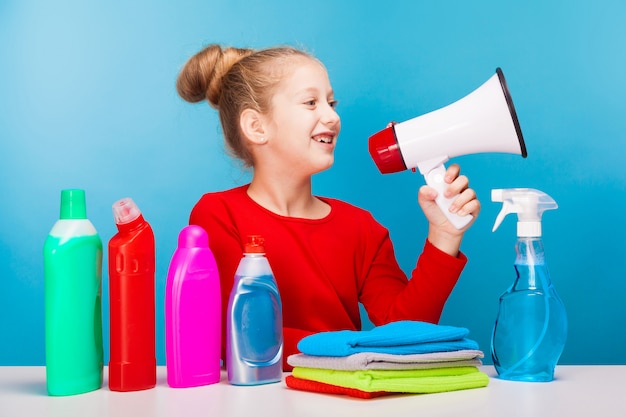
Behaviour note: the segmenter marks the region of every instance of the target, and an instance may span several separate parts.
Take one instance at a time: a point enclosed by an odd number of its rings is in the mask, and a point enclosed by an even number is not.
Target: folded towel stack
[[[489,377],[478,369],[484,356],[476,342],[467,338],[469,331],[464,328],[412,321],[400,321],[377,327],[367,331],[347,331],[323,332],[306,337],[299,342],[298,348],[302,353],[289,356],[288,363],[294,367],[292,374],[285,379],[290,388],[323,393],[341,394],[362,398],[371,398],[393,393],[432,393],[482,387],[488,385]]]

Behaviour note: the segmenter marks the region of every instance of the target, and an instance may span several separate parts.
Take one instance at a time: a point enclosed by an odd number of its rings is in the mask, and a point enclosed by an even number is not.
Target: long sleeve
[[[370,319],[375,325],[379,325],[398,320],[411,320],[438,323],[445,304],[457,281],[467,261],[465,255],[461,253],[455,258],[439,250],[426,240],[423,251],[418,260],[410,280],[405,284],[372,271],[367,279],[362,292],[361,301],[364,305]],[[384,242],[378,257],[390,259],[382,264],[389,262],[393,265],[395,261],[390,243]]]

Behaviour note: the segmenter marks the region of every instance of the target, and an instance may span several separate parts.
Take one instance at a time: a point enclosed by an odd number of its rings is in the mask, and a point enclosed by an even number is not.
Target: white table
[[[555,381],[547,383],[526,383],[506,381],[496,378],[492,367],[486,366],[481,369],[491,376],[489,387],[444,393],[421,395],[395,395],[366,400],[348,397],[297,391],[286,387],[284,382],[267,385],[247,387],[229,385],[223,373],[221,383],[196,388],[174,389],[167,386],[165,367],[159,367],[157,373],[157,386],[151,390],[123,393],[109,391],[107,383],[107,367],[104,371],[105,379],[102,389],[85,394],[63,397],[49,397],[45,390],[45,367],[0,367],[0,417],[74,417],[109,416],[113,417],[192,416],[216,417],[243,416],[247,417],[316,416],[330,417],[339,416],[365,417],[370,416],[394,417],[409,416],[478,416],[482,417],[541,416],[574,416],[595,417],[626,416],[626,365],[614,366],[558,366]]]

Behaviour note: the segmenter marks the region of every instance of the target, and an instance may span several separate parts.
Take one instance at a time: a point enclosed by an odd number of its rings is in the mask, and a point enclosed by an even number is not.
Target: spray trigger
[[[492,231],[495,231],[500,225],[506,216],[511,213],[516,213],[518,218],[517,227],[517,235],[520,236],[530,237],[541,236],[541,222],[543,213],[547,210],[552,210],[559,207],[553,198],[539,190],[528,188],[512,188],[510,189],[494,189],[491,196],[493,202],[500,202],[504,205],[496,218]]]
[[[492,232],[495,232],[502,222],[506,216],[507,215],[511,213],[515,212],[512,206],[512,204],[507,201],[505,201],[501,210],[496,218],[493,228],[492,227]],[[497,201],[493,199],[493,194],[492,196],[492,201]]]

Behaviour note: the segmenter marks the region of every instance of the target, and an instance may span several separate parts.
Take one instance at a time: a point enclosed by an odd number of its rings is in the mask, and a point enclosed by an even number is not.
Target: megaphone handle
[[[445,182],[444,178],[446,170],[445,166],[441,164],[427,173],[424,177],[427,184],[438,192],[438,196],[436,197],[435,201],[443,213],[452,225],[457,229],[461,229],[467,225],[474,217],[470,214],[461,217],[458,214],[449,212],[449,208],[456,196],[449,198],[444,197],[444,192],[448,186]]]

